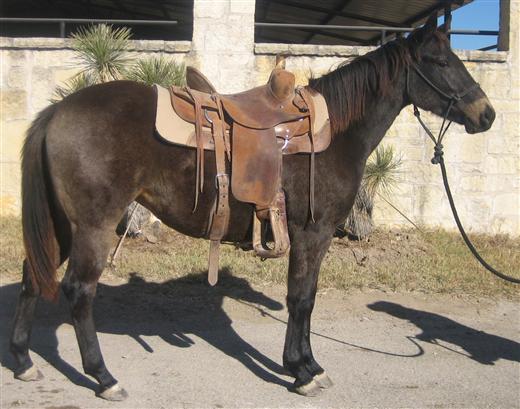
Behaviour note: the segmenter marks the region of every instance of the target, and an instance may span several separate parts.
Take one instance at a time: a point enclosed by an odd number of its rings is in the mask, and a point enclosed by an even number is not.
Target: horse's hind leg
[[[62,282],[62,288],[70,304],[72,319],[81,354],[83,367],[86,374],[93,376],[98,382],[100,386],[99,396],[108,400],[124,400],[127,396],[126,391],[118,385],[117,381],[106,368],[100,348],[95,328],[92,308],[98,280],[105,266],[110,246],[110,239],[111,233],[110,229],[94,229],[88,228],[78,229],[73,233],[73,242],[68,267]]]
[[[32,326],[35,310],[38,300],[38,294],[34,289],[29,274],[27,261],[24,261],[23,266],[22,288],[18,298],[10,344],[10,349],[15,358],[17,367],[14,374],[15,378],[25,381],[36,381],[42,379],[43,375],[34,365],[29,354],[29,344]]]

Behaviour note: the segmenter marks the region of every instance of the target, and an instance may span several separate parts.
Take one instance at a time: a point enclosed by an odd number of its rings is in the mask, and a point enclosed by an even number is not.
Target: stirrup
[[[285,197],[284,192],[280,190],[276,195],[274,204],[266,210],[259,211],[255,211],[253,215],[253,245],[256,255],[262,258],[278,258],[284,256],[287,252],[290,246],[290,242],[288,233],[286,212],[285,205]],[[273,248],[268,247],[265,238],[265,233],[268,221],[270,222],[274,240],[274,244]],[[258,213],[262,213],[260,217]]]

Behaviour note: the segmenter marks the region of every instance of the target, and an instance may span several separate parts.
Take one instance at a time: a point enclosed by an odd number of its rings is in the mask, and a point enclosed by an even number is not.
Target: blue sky
[[[495,30],[499,30],[499,0],[476,0],[468,5],[460,8],[453,12],[452,29],[470,29]],[[497,40],[496,36],[478,36],[452,35],[452,47],[456,49],[478,49],[490,45],[496,44]],[[442,22],[442,16],[439,21]]]

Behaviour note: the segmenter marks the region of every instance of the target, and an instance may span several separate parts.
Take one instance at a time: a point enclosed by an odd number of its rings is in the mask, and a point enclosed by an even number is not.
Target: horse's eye
[[[448,61],[446,60],[439,60],[438,59],[437,64],[442,67],[447,67],[448,65]]]

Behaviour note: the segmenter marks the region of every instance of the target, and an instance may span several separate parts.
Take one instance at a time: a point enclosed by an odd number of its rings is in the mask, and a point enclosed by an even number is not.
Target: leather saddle
[[[187,87],[172,86],[169,90],[156,86],[158,98],[156,128],[160,136],[173,143],[195,148],[197,152],[196,189],[194,207],[195,211],[204,182],[204,150],[215,151],[217,193],[207,235],[211,242],[210,247],[208,282],[213,286],[218,280],[219,245],[227,231],[230,215],[228,200],[230,187],[233,195],[237,200],[252,204],[256,207],[253,216],[253,248],[256,254],[263,258],[276,258],[286,254],[290,246],[285,207],[285,197],[282,187],[282,155],[287,154],[310,153],[310,217],[314,219],[314,154],[325,150],[330,143],[330,125],[325,101],[319,93],[303,87],[295,88],[295,79],[293,73],[276,67],[265,85],[232,95],[220,95],[205,76],[193,67],[188,67],[186,74]],[[269,223],[275,243],[270,248],[266,241],[266,233]],[[227,172],[226,161],[231,163],[231,173]]]

